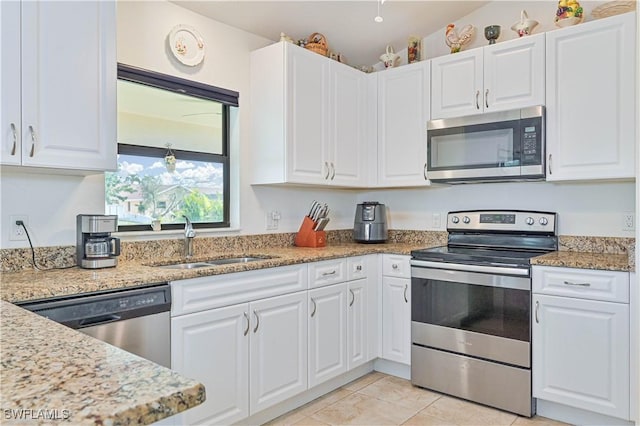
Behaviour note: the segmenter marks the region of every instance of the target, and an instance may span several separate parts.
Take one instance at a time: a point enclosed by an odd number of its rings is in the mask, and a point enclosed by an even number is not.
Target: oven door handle
[[[506,275],[529,276],[529,268],[520,268],[478,265],[462,264],[414,260],[410,261],[411,266],[459,271],[470,272],[476,272],[493,274]]]

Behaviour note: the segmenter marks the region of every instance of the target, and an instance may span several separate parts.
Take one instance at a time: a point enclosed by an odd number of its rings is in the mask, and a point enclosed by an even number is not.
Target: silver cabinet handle
[[[12,131],[13,139],[13,144],[10,155],[13,156],[15,155],[17,143],[17,134],[16,127],[14,123],[11,123],[10,126]]]
[[[325,166],[326,172],[324,178],[324,179],[328,179],[328,178],[330,174],[330,170],[328,162],[325,161],[324,164],[324,168]]]
[[[488,101],[488,97],[489,89],[486,89],[485,94],[485,107],[488,108],[489,108]]]
[[[253,311],[255,318],[256,316],[256,325],[253,331],[255,333],[257,332],[259,325],[259,317],[256,311],[256,310]]]
[[[477,90],[476,95],[476,106],[478,110],[480,109],[479,102],[479,98],[480,92],[481,91]]]
[[[398,268],[398,264],[392,264],[392,269],[397,270]]]
[[[357,265],[356,267],[356,271],[362,271],[362,265]]]
[[[245,336],[248,334],[250,327],[250,320],[248,315],[247,312],[244,312],[243,314],[247,322],[246,328],[244,331],[243,335]]]
[[[564,281],[564,284],[567,285],[572,286],[589,287],[591,286],[591,283],[587,282],[580,283],[576,283],[568,281]]]
[[[407,292],[408,288],[408,284],[405,284],[404,293],[404,297],[405,303],[408,303]]]
[[[314,317],[315,315],[317,306],[315,301],[312,297],[311,300],[312,304],[313,302],[313,309],[311,315],[311,317]]]
[[[349,305],[349,307],[353,306],[353,305],[355,301],[355,294],[352,289],[349,289],[350,293],[351,293],[352,299]]]
[[[36,136],[35,131],[32,126],[30,124],[28,128],[31,135],[32,143],[30,152],[29,156],[32,157],[34,156],[34,153],[36,141]]]
[[[552,175],[552,154],[549,154],[549,174]]]
[[[328,276],[335,275],[337,273],[336,270],[332,270],[331,272],[326,272],[322,273],[322,275],[323,277]]]
[[[539,302],[537,301],[536,300],[535,317],[536,323],[539,323],[538,310],[539,312]]]
[[[427,163],[425,162],[423,169],[423,176],[425,180],[429,179],[427,177]]]
[[[331,169],[331,176],[330,180],[334,180],[336,172],[335,171],[335,167],[333,163],[330,163]]]

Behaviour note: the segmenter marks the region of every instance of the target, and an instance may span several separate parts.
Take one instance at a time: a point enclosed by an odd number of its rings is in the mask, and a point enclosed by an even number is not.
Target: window
[[[162,229],[175,229],[184,227],[186,215],[197,228],[229,227],[229,190],[230,186],[229,155],[229,109],[238,106],[238,93],[195,82],[119,64],[117,93],[118,97],[118,171],[105,173],[105,213],[118,215],[118,230],[123,231],[151,230],[152,220],[160,220]]]

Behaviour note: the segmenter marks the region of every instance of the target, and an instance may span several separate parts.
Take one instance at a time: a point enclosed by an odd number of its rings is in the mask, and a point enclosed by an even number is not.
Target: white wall
[[[231,89],[240,92],[240,108],[232,117],[234,173],[237,179],[239,212],[233,219],[242,234],[264,233],[266,212],[280,210],[282,217],[280,227],[276,232],[295,232],[312,199],[327,203],[332,207],[330,230],[352,227],[355,202],[370,200],[385,202],[390,210],[392,227],[404,229],[437,229],[424,218],[434,212],[444,213],[456,209],[495,207],[508,208],[534,208],[557,211],[560,215],[560,230],[562,234],[632,236],[621,231],[618,218],[623,211],[635,211],[635,192],[633,183],[550,184],[546,183],[473,185],[412,190],[394,190],[359,192],[339,190],[271,187],[253,187],[249,185],[250,172],[246,169],[250,163],[249,130],[249,52],[271,42],[265,39],[214,21],[164,1],[118,1],[118,60],[123,63]],[[104,209],[104,188],[102,176],[78,177],[3,171],[0,183],[0,248],[26,247],[28,243],[8,241],[7,227],[10,215],[25,214],[29,216],[29,226],[35,245],[43,246],[75,244],[75,215],[79,213],[102,213]],[[556,1],[518,2],[497,1],[461,19],[455,24],[473,23],[478,29],[488,24],[501,24],[509,34],[509,26],[517,19],[522,8],[528,9],[529,16],[541,22],[541,26],[551,27]],[[189,24],[200,31],[206,44],[206,58],[199,67],[187,67],[173,59],[167,47],[166,37],[176,24]],[[424,39],[427,58],[448,52],[443,40],[444,29]],[[487,43],[479,33],[473,46]],[[588,14],[589,6],[583,3]]]
[[[411,229],[444,230],[446,213],[455,210],[482,209],[511,209],[536,210],[558,212],[559,233],[565,235],[613,236],[626,237],[635,237],[634,231],[622,231],[622,212],[635,212],[635,186],[634,182],[624,183],[570,183],[556,184],[544,182],[469,184],[447,186],[441,185],[423,189],[387,190],[374,191],[358,194],[358,201],[377,201],[385,203],[390,214],[390,228],[395,229]],[[433,223],[433,213],[440,214],[441,219],[439,227]]]

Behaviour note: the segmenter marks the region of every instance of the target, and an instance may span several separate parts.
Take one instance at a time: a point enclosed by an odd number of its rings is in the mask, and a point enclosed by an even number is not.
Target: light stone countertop
[[[320,248],[282,247],[261,248],[244,252],[211,252],[190,258],[188,262],[194,262],[226,257],[246,256],[271,257],[267,259],[258,261],[185,270],[164,269],[153,266],[154,262],[139,263],[134,261],[120,262],[117,267],[91,270],[78,268],[39,271],[33,270],[0,273],[0,299],[12,302],[17,302],[50,298],[77,294],[137,287],[156,283],[296,264],[338,258],[378,253],[398,254],[409,255],[412,250],[428,247],[423,243],[365,244],[345,243]],[[570,251],[559,251],[533,258],[530,263],[537,265],[624,271],[631,271],[631,267],[628,254],[587,253]],[[173,264],[187,259],[172,259]],[[164,259],[156,264],[166,264],[169,260]]]
[[[179,375],[171,370],[83,334],[6,302],[0,300],[0,343],[2,351],[0,369],[0,406],[2,410],[2,424],[64,424],[83,425],[145,425],[173,415],[202,403],[205,399],[205,390],[202,384]]]

